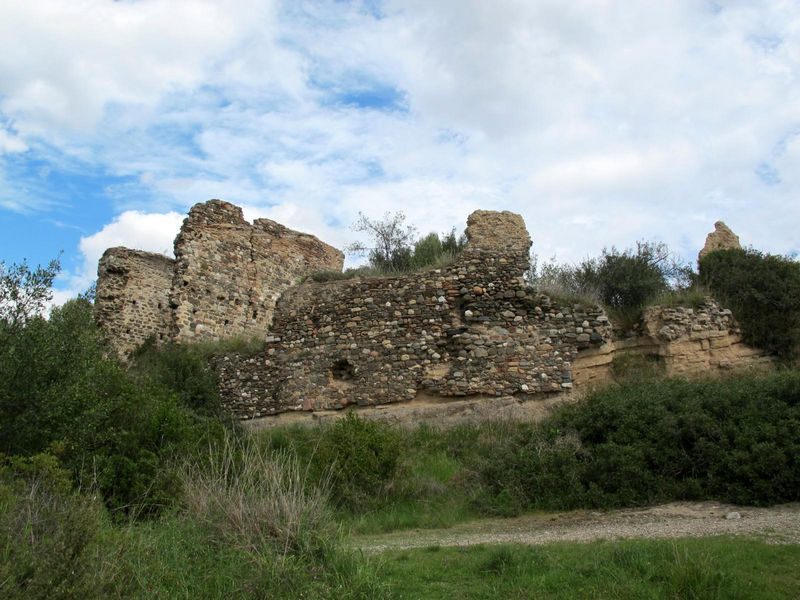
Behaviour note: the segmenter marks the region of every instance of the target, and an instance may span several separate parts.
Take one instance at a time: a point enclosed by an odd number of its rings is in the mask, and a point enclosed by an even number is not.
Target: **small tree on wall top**
[[[716,297],[732,310],[742,329],[744,341],[774,354],[787,363],[800,358],[800,264],[794,258],[767,254],[748,247],[748,249],[722,249],[707,253],[699,261],[699,278],[701,283],[708,286]]]
[[[359,211],[359,217],[351,227],[354,232],[368,233],[373,243],[372,247],[360,242],[354,242],[346,247],[347,252],[354,255],[367,256],[371,266],[384,270],[404,271],[410,268],[412,248],[417,231],[414,226],[405,224],[406,216],[403,212],[385,213],[382,220],[374,220]]]
[[[404,272],[429,267],[444,259],[450,259],[460,252],[466,244],[466,236],[458,236],[454,228],[449,232],[441,236],[434,232],[416,240],[417,231],[414,226],[405,224],[406,215],[402,212],[390,213],[386,212],[381,220],[372,219],[360,212],[358,220],[350,227],[354,231],[366,233],[371,239],[371,245],[360,242],[353,243],[345,247],[347,253],[358,256],[367,256],[370,266],[380,271],[390,273]]]

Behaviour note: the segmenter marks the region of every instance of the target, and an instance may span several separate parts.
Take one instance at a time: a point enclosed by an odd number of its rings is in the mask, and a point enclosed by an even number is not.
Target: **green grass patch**
[[[711,296],[711,291],[706,287],[700,284],[696,284],[686,288],[672,289],[664,292],[647,303],[648,306],[657,305],[673,307],[684,307],[696,309],[700,308],[705,304],[708,297]]]
[[[52,456],[40,455],[28,460],[12,459],[7,467],[0,464],[0,597],[6,599],[207,598],[292,598],[364,599],[385,597],[373,562],[344,547],[340,531],[325,503],[325,490],[312,483],[294,458],[281,451],[271,452],[238,438],[228,438],[221,447],[210,446],[205,457],[178,467],[183,491],[181,504],[146,521],[113,522],[102,502],[69,489],[68,473],[62,473]]]
[[[748,539],[719,537],[705,539],[600,541],[587,544],[561,543],[544,546],[503,545],[388,551],[383,554],[381,576],[391,583],[391,598],[463,599],[583,599],[587,598],[618,599],[767,599],[796,598],[800,583],[800,571],[796,568],[800,557],[800,547],[770,545]]]

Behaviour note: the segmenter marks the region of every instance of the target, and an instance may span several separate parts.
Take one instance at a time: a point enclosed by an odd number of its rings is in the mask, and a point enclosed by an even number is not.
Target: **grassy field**
[[[579,544],[558,543],[545,546],[525,546],[511,545],[441,548],[437,546],[416,550],[390,551],[381,555],[380,577],[389,584],[388,597],[399,599],[566,599],[656,599],[753,600],[797,599],[800,595],[800,546],[777,546],[740,538],[706,538],[678,540],[644,540]]]

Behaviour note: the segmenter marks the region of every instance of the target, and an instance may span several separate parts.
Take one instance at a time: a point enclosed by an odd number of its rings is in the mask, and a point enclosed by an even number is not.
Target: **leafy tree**
[[[424,237],[415,240],[417,231],[415,227],[405,224],[405,216],[401,211],[393,214],[385,213],[383,220],[374,220],[361,213],[352,227],[354,231],[368,233],[372,242],[371,246],[361,242],[356,242],[345,247],[348,253],[359,256],[367,256],[371,267],[383,272],[405,272],[434,265],[444,255],[456,256],[466,244],[465,235],[457,236],[454,228],[442,237],[433,232]]]
[[[8,266],[5,261],[0,261],[0,324],[11,329],[17,329],[25,324],[31,318],[42,314],[47,303],[52,299],[51,286],[60,269],[60,263],[58,259],[53,259],[47,267],[38,266],[33,271],[28,265],[26,259],[20,264],[13,263]]]
[[[639,309],[668,289],[688,286],[691,272],[687,266],[681,266],[664,243],[638,241],[635,249],[629,248],[622,252],[612,247],[610,251],[604,248],[599,258],[587,258],[577,265],[558,264],[553,261],[543,264],[536,270],[535,254],[528,277],[533,286],[558,296],[598,301],[611,308],[624,310]]]
[[[800,263],[787,257],[765,254],[753,249],[727,249],[710,252],[699,260],[699,281],[710,288],[715,297],[731,309],[741,325],[744,342],[773,353],[787,362],[800,356]]]
[[[48,320],[39,315],[50,295],[49,286],[57,271],[57,264],[51,263],[49,267],[32,270],[23,265],[5,269],[3,281],[3,312],[0,321],[0,454],[31,456],[45,452],[54,453],[71,472],[77,484],[97,490],[108,506],[129,511],[133,506],[150,513],[172,500],[176,492],[168,463],[174,453],[186,451],[207,435],[219,436],[221,424],[200,416],[181,402],[185,398],[169,384],[173,381],[185,384],[188,378],[178,375],[157,380],[135,377],[107,352],[93,318],[91,302],[84,298],[74,299],[52,310]],[[192,389],[187,402],[211,395]]]
[[[613,248],[609,251],[604,249],[597,270],[596,275],[602,301],[608,306],[622,308],[639,308],[670,288],[671,282],[684,282],[688,276],[688,268],[680,266],[672,256],[666,244],[638,241],[635,250],[629,249],[621,253]]]
[[[374,220],[359,212],[359,219],[350,227],[353,231],[367,233],[372,241],[372,247],[360,242],[351,243],[346,249],[349,253],[357,255],[367,255],[371,266],[382,270],[393,271],[407,271],[410,267],[413,241],[416,235],[416,227],[405,224],[406,217],[404,213],[398,212],[391,214],[387,212],[382,220]]]
[[[465,234],[457,235],[455,227],[453,227],[441,240],[442,253],[449,253],[453,255],[456,255],[464,249],[467,243],[467,239]]]
[[[414,245],[413,252],[411,258],[411,267],[415,269],[420,269],[428,266],[435,265],[442,256],[446,256],[451,258],[461,252],[466,244],[466,237],[462,234],[460,237],[456,235],[454,227],[450,232],[441,237],[433,231],[424,237],[419,239]]]

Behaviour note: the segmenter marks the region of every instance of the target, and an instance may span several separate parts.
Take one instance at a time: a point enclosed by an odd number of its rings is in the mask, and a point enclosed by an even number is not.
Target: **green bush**
[[[596,272],[601,298],[605,305],[614,308],[639,308],[645,305],[648,301],[669,289],[668,278],[670,274],[668,270],[669,265],[666,261],[668,250],[663,245],[638,242],[636,251],[628,250],[619,254],[614,248],[609,252],[604,250]]]
[[[454,228],[442,237],[435,233],[431,233],[424,237],[416,240],[416,228],[405,224],[405,213],[397,212],[393,214],[386,213],[382,220],[375,220],[359,212],[359,218],[351,227],[354,231],[367,233],[371,239],[371,246],[358,241],[348,245],[345,249],[348,254],[368,257],[369,267],[380,275],[393,275],[406,273],[452,262],[454,258],[466,245],[465,235],[457,236]],[[335,278],[328,276],[327,280]]]
[[[179,392],[162,381],[134,377],[114,359],[109,357],[93,320],[91,303],[79,298],[53,310],[49,321],[35,315],[17,329],[0,328],[0,453],[28,456],[54,449],[62,463],[71,470],[76,485],[99,492],[108,506],[126,514],[137,513],[149,514],[174,501],[178,491],[175,478],[168,467],[175,453],[189,452],[205,439],[219,437],[222,429],[219,421],[202,417],[181,403],[181,393],[186,394],[185,400],[199,410],[207,406],[198,401],[193,386]],[[173,374],[172,381],[177,386],[190,380]]]
[[[641,308],[671,290],[688,287],[690,276],[689,267],[679,265],[665,244],[639,241],[635,248],[623,251],[603,249],[600,258],[587,258],[577,265],[546,263],[536,268],[536,257],[533,258],[529,281],[533,287],[558,298],[589,303],[601,303],[615,311],[617,319],[625,321],[627,325],[639,318]]]
[[[744,342],[775,354],[786,362],[800,357],[800,263],[785,257],[764,254],[752,249],[729,249],[708,253],[699,260],[699,281],[708,286],[718,300],[731,309],[741,327]]]
[[[102,504],[64,488],[64,477],[52,456],[40,455],[27,460],[17,458],[0,465],[0,591],[6,600],[21,599],[101,598],[118,597],[126,591],[127,584],[120,565],[115,563],[121,549],[100,537],[107,526]]]
[[[318,474],[322,478],[330,477],[332,499],[341,506],[368,506],[386,495],[397,476],[401,461],[401,435],[388,425],[362,419],[352,412],[322,430],[314,458]]]
[[[213,350],[195,345],[184,345],[169,343],[158,345],[151,337],[132,354],[132,367],[131,371],[143,386],[160,386],[176,396],[179,405],[204,415],[219,415],[220,405],[217,374],[208,364],[208,356]]]
[[[796,459],[800,450],[800,372],[787,372],[765,377],[695,382],[673,379],[650,383],[640,380],[598,391],[578,403],[566,406],[542,424],[510,426],[503,437],[479,448],[481,458],[476,469],[477,483],[486,492],[476,500],[484,511],[513,514],[528,508],[567,509],[579,507],[619,507],[682,499],[693,500],[708,499],[759,506],[800,500],[800,464]]]

